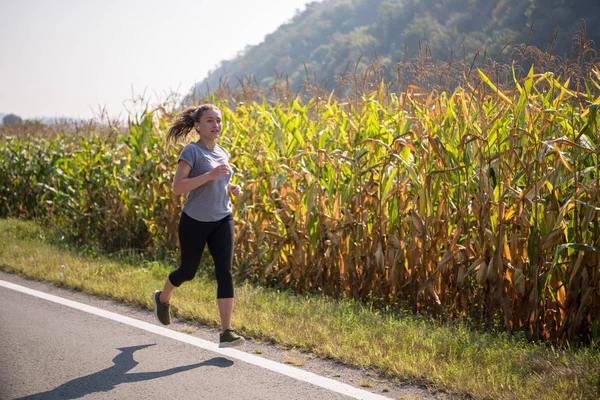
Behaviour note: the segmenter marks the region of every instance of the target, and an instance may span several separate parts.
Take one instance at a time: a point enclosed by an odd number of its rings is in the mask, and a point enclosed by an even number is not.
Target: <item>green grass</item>
[[[246,336],[304,350],[351,365],[380,371],[403,382],[419,382],[432,388],[477,398],[514,399],[552,399],[595,398],[599,396],[600,355],[597,348],[563,350],[535,344],[501,334],[476,332],[461,324],[447,325],[426,319],[409,316],[404,317],[376,311],[357,302],[333,300],[317,296],[296,296],[285,292],[238,284],[233,324]],[[26,275],[31,278],[121,301],[148,309],[152,308],[150,293],[161,286],[172,267],[155,262],[138,265],[103,257],[87,257],[50,243],[44,230],[30,222],[0,219],[0,270]],[[172,298],[172,309],[179,318],[215,327],[219,324],[215,299],[217,290],[213,280],[203,277],[180,287]]]

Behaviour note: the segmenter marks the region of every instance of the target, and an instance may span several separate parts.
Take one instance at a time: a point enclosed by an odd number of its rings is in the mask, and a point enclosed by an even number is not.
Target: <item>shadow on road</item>
[[[133,357],[133,352],[155,345],[153,344],[117,348],[122,352],[113,359],[114,365],[98,372],[89,375],[74,379],[59,386],[52,390],[19,398],[23,400],[46,399],[73,399],[80,398],[92,393],[105,392],[112,390],[117,384],[145,381],[163,377],[205,366],[228,367],[233,366],[233,361],[222,357],[217,357],[198,363],[185,366],[177,367],[162,371],[126,374],[139,364]]]

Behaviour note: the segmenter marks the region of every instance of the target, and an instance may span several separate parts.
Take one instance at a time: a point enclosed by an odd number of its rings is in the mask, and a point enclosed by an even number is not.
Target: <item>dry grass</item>
[[[289,364],[300,367],[305,365],[306,360],[302,358],[293,356],[285,356],[283,360],[285,362],[283,363]]]
[[[180,332],[188,334],[193,334],[198,330],[194,328],[189,326],[185,326],[185,327],[180,328],[179,331]]]

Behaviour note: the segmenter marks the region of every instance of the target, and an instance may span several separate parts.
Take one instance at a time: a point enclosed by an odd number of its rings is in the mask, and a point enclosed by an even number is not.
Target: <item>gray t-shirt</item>
[[[231,214],[232,210],[231,201],[227,189],[231,179],[232,172],[230,167],[228,174],[206,183],[190,191],[184,204],[183,210],[187,215],[196,220],[206,222],[218,221]],[[191,178],[205,174],[221,164],[228,164],[229,154],[223,147],[216,145],[215,149],[211,150],[195,142],[192,142],[185,146],[179,157],[179,161],[183,160],[192,167],[189,176]]]

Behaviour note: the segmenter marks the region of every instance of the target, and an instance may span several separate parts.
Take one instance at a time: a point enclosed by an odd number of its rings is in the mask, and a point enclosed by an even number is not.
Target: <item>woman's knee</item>
[[[231,270],[222,270],[216,272],[218,298],[226,298],[233,297],[233,279],[232,275]]]
[[[179,287],[182,283],[193,280],[196,274],[196,270],[190,270],[178,268],[172,272],[169,276],[169,280],[174,286]]]

